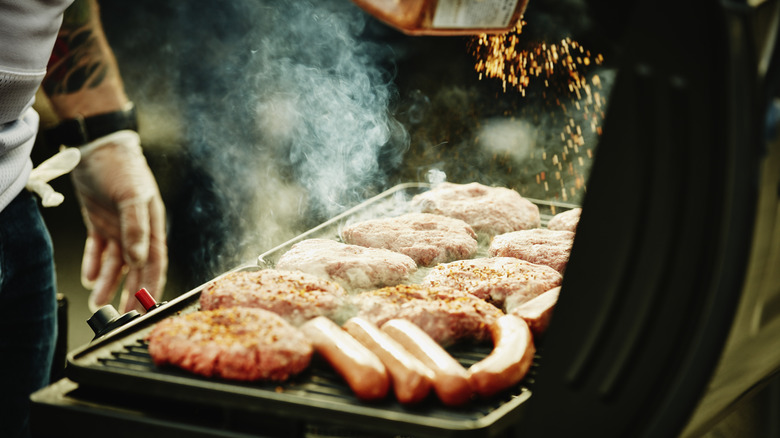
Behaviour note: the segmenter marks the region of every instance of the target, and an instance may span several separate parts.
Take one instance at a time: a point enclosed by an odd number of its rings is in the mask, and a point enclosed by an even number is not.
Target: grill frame
[[[240,411],[258,414],[258,426],[262,425],[263,416],[317,424],[321,423],[381,434],[392,433],[422,437],[479,437],[499,435],[521,419],[525,402],[530,398],[534,375],[539,359],[538,355],[528,377],[513,389],[488,400],[476,400],[460,408],[446,408],[433,396],[418,405],[404,406],[389,397],[381,402],[367,403],[358,400],[339,376],[322,360],[315,356],[309,369],[285,383],[258,383],[236,382],[197,376],[172,367],[155,367],[146,351],[144,338],[157,322],[176,314],[196,311],[204,284],[67,355],[66,376],[83,387],[107,390],[168,401],[192,403],[232,411]],[[247,263],[230,271],[260,269],[273,266],[277,258],[293,245],[302,240],[315,237],[336,238],[341,227],[350,222],[399,212],[413,195],[429,189],[430,185],[423,183],[409,183],[398,185],[312,229],[260,255],[255,263]],[[449,350],[466,367],[489,354],[491,345],[459,344]],[[559,209],[574,208],[574,205],[533,200],[539,206],[544,224]],[[422,277],[426,271],[422,270],[415,275]]]

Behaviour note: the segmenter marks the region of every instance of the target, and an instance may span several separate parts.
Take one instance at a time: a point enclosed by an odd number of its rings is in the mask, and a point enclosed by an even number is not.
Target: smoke
[[[536,141],[534,129],[526,120],[515,120],[503,118],[495,118],[486,120],[477,134],[478,144],[484,150],[492,155],[496,154],[507,155],[517,162],[521,162],[527,159],[530,155],[532,150],[536,148]]]
[[[394,92],[392,77],[380,64],[390,56],[386,48],[360,37],[367,17],[349,2],[318,2],[286,2],[283,8],[273,9],[274,21],[265,20],[256,39],[256,49],[246,68],[251,72],[252,93],[255,103],[256,126],[265,146],[286,157],[296,180],[306,189],[309,197],[310,214],[322,218],[329,217],[364,199],[367,193],[366,187],[380,187],[385,184],[383,163],[379,159],[383,153],[391,165],[400,162],[400,156],[408,145],[408,137],[388,111]]]
[[[219,2],[202,0],[168,3],[141,0],[130,5],[108,4],[103,10],[107,29],[129,92],[141,112],[143,141],[153,164],[155,151],[160,154],[158,180],[169,198],[171,256],[189,267],[193,274],[203,280],[248,260],[388,187],[388,175],[400,162],[409,144],[408,133],[390,112],[396,95],[391,48],[363,35],[368,16],[348,0],[284,1],[242,0]]]
[[[350,2],[333,1],[259,2],[234,3],[236,22],[232,23],[235,34],[224,35],[215,45],[218,63],[207,80],[221,85],[222,99],[215,107],[211,102],[196,131],[206,152],[193,155],[220,193],[219,202],[227,207],[226,213],[234,218],[226,235],[235,241],[221,252],[236,252],[231,259],[256,256],[260,248],[268,248],[299,233],[301,229],[324,220],[363,200],[385,186],[387,168],[399,164],[404,151],[408,146],[408,136],[388,111],[395,93],[391,75],[383,66],[390,54],[381,45],[360,38],[367,17]]]

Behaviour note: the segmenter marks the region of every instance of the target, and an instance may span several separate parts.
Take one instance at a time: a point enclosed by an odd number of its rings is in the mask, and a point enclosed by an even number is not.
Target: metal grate
[[[277,393],[287,393],[299,395],[316,395],[346,399],[353,401],[354,397],[350,389],[339,375],[325,362],[315,355],[309,370],[287,382],[277,383],[227,382],[231,385],[271,389]],[[114,370],[118,372],[151,373],[161,376],[170,376],[188,379],[205,380],[209,382],[214,380],[199,377],[171,366],[157,367],[148,353],[148,342],[141,338],[110,352],[108,356],[97,358],[97,365],[107,370]],[[480,407],[476,412],[487,414],[519,393],[530,389],[535,375],[539,357],[537,356],[526,378],[513,390],[496,399],[486,402],[474,402],[471,407]],[[484,358],[490,351],[490,345],[476,345],[472,344],[450,349],[450,353],[466,368]],[[449,409],[439,405],[434,394],[426,404],[429,409],[434,408]],[[473,416],[474,410],[466,416]]]

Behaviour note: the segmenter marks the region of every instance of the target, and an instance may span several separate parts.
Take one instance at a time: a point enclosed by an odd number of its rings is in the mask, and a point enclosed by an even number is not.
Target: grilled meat
[[[302,371],[309,365],[313,350],[311,344],[299,330],[274,313],[259,308],[230,308],[190,313],[169,318],[157,324],[149,335],[149,353],[156,365],[161,366],[170,364],[203,376],[245,381],[266,380],[282,381]]]
[[[476,182],[465,184],[459,184],[444,182],[437,185],[429,191],[416,195],[412,200],[412,204],[419,207],[422,212],[443,215],[463,220],[470,225],[478,233],[490,236],[515,231],[540,227],[541,221],[538,207],[514,190],[503,187],[489,187]]]
[[[537,229],[518,231],[495,236],[488,249],[489,256],[513,257],[533,263],[549,266],[562,273],[564,272],[568,261],[575,234],[575,232],[544,229]]]
[[[516,305],[528,300],[552,288],[561,284],[562,276],[559,272],[548,266],[535,264],[512,257],[490,257],[467,260],[461,260],[439,265],[431,269],[422,281],[422,285],[435,286],[443,286],[468,292],[503,309],[506,298],[511,297]]]
[[[476,254],[478,246],[475,232],[468,224],[461,220],[444,216],[424,213],[409,213],[398,217],[367,220],[346,226],[342,231],[343,240],[349,244],[392,250],[409,256],[420,266],[431,266],[439,263],[462,259],[470,258]]]
[[[405,281],[418,269],[415,261],[410,257],[400,253],[384,249],[351,245],[327,239],[308,239],[293,245],[290,250],[281,256],[276,264],[276,269],[303,271],[338,283],[350,290],[369,289],[395,285]]]
[[[200,301],[201,309],[206,310],[231,307],[249,307],[266,309],[278,314],[296,326],[310,319],[321,315],[335,317],[343,305],[346,291],[338,284],[304,272],[265,269],[257,271],[242,271],[229,273],[216,279],[206,286],[201,294]]]

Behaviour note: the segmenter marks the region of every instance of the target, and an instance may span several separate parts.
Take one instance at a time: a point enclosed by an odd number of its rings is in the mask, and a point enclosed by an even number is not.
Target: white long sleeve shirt
[[[62,20],[63,12],[73,0],[0,0],[0,210],[4,209],[24,188],[32,167],[30,155],[38,129],[39,117],[32,107],[36,91],[44,77],[47,65]]]

